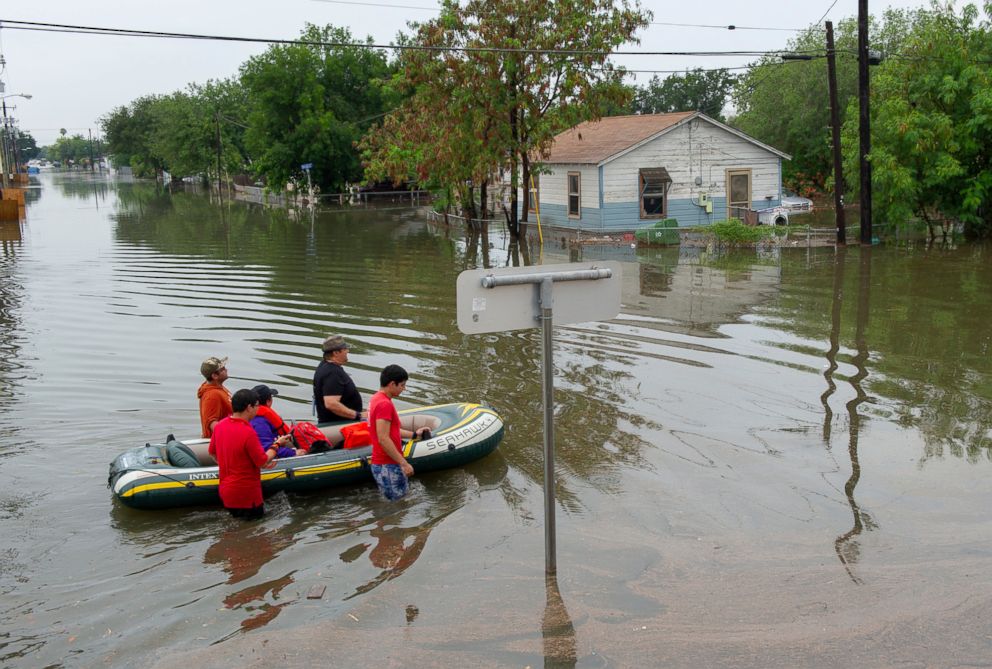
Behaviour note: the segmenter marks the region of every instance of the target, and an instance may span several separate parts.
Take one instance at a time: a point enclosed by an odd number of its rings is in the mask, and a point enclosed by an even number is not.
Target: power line
[[[504,53],[579,56],[682,56],[705,57],[758,57],[768,55],[769,51],[610,51],[579,49],[537,49],[502,47],[480,47],[434,46],[407,44],[386,44],[269,38],[183,33],[49,23],[0,19],[0,24],[8,29],[49,32],[58,32],[150,38],[175,39],[312,46],[331,48],[354,48],[471,53]]]
[[[834,7],[837,4],[838,0],[834,0],[832,4],[828,8],[820,18],[820,19],[811,25],[819,27],[818,26],[826,17]]]
[[[804,28],[784,28],[751,26],[721,25],[683,23],[651,21],[649,25],[654,25],[730,30],[782,31],[793,32],[803,32]],[[404,5],[375,2],[365,2],[357,0],[312,0],[325,3],[369,7],[377,7],[420,10],[429,11],[441,11],[440,7],[435,7]]]
[[[750,26],[701,24],[651,21],[650,25],[728,30],[782,31],[793,32],[803,32],[804,28],[783,28]],[[440,7],[434,7],[392,4],[376,2],[365,2],[357,0],[312,0],[330,4],[337,4],[366,7],[376,7],[419,10],[428,11],[441,11]]]

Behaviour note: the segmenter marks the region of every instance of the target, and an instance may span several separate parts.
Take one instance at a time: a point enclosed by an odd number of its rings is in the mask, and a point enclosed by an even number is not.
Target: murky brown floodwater
[[[201,195],[162,193],[153,186],[44,174],[29,198],[26,222],[1,227],[0,282],[0,666],[373,666],[985,666],[992,655],[989,509],[992,505],[992,264],[988,247],[787,250],[778,255],[585,247],[583,258],[622,261],[624,313],[614,321],[558,328],[555,335],[559,482],[558,590],[544,588],[540,381],[538,332],[464,337],[455,328],[455,277],[463,269],[539,261],[540,249],[514,249],[500,230],[481,239],[428,227],[420,212],[403,207],[294,216],[238,204],[218,208]],[[504,416],[508,434],[496,454],[467,468],[419,477],[408,501],[386,504],[371,485],[271,499],[263,522],[240,524],[216,508],[139,513],[116,504],[105,486],[108,462],[138,442],[197,431],[198,364],[207,355],[229,355],[233,389],[265,382],[279,389],[278,407],[285,417],[308,417],[311,373],[322,336],[334,330],[352,341],[350,372],[366,397],[376,389],[378,369],[394,361],[412,371],[406,405],[485,399]],[[567,262],[571,254],[549,241],[543,261]],[[313,584],[328,587],[322,600],[305,599]]]

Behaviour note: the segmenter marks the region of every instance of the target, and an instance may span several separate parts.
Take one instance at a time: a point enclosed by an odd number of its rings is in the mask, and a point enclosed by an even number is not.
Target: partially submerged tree
[[[414,174],[444,190],[462,191],[471,199],[470,184],[485,183],[489,175],[503,168],[510,177],[510,201],[506,216],[511,235],[518,235],[518,191],[528,179],[531,159],[547,151],[555,134],[581,121],[600,117],[611,106],[626,101],[630,89],[622,86],[623,70],[608,63],[609,54],[622,44],[632,41],[635,31],[649,22],[650,14],[624,0],[619,6],[609,0],[551,0],[539,3],[528,0],[470,0],[463,5],[444,0],[440,18],[416,27],[412,47],[401,55],[402,86],[411,94],[401,108],[363,143],[368,176]]]
[[[756,138],[792,155],[792,160],[783,164],[783,178],[796,189],[808,186],[817,190],[826,189],[832,169],[829,95],[827,77],[825,36],[820,26],[814,26],[789,42],[786,51],[813,57],[809,60],[782,62],[778,55],[770,55],[761,59],[737,80],[733,96],[738,115],[730,121],[734,126]],[[857,94],[857,24],[855,19],[844,19],[836,28],[838,99],[842,110]],[[915,16],[922,10],[890,10],[885,12],[881,21],[872,19],[870,29],[872,48],[887,53],[898,52]]]
[[[361,166],[354,145],[393,103],[382,84],[391,73],[385,54],[379,49],[347,46],[355,42],[347,28],[308,25],[301,35],[302,44],[276,45],[245,63],[241,69],[241,79],[251,101],[244,144],[255,158],[254,171],[278,187],[302,176],[301,163],[312,163],[311,177],[319,186],[334,190],[344,189],[345,183],[361,179]]]
[[[117,107],[101,118],[100,122],[107,142],[107,151],[117,165],[129,165],[137,176],[154,176],[157,171],[163,167],[161,159],[155,155],[152,146],[152,137],[155,129],[154,108],[161,98],[157,96],[144,96],[133,101],[130,105]]]
[[[872,137],[873,213],[881,220],[898,221],[916,217],[927,223],[932,239],[938,222],[949,220],[964,221],[969,236],[989,236],[992,232],[992,44],[992,2],[985,2],[985,21],[979,21],[979,8],[967,4],[958,15],[951,5],[937,6],[919,16],[899,53],[882,64],[872,82]],[[850,106],[845,127],[845,153],[848,182],[856,187],[860,158],[857,137],[857,106]]]

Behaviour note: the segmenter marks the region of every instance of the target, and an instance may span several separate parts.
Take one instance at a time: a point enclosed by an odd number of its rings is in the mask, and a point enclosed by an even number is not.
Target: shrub
[[[774,234],[774,230],[767,226],[746,226],[738,218],[732,218],[727,220],[714,222],[708,229],[719,241],[730,244],[752,244],[763,240]]]

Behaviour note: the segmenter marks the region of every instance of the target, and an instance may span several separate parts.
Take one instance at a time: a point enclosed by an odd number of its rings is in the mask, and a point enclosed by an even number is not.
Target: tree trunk
[[[484,180],[480,185],[480,218],[484,219],[488,218],[488,183]]]
[[[462,202],[463,215],[467,223],[471,223],[472,220],[477,218],[475,209],[474,192],[474,186],[470,185],[463,191],[464,195]]]
[[[511,134],[511,158],[510,162],[511,176],[511,188],[510,207],[507,219],[507,223],[511,239],[515,240],[519,238],[518,223],[518,193],[519,185],[518,162],[518,124],[517,109],[515,108],[510,111],[509,119]]]
[[[929,235],[930,243],[933,244],[935,240],[935,234],[933,222],[927,214],[925,209],[921,207],[919,214],[926,224],[928,229]]]

